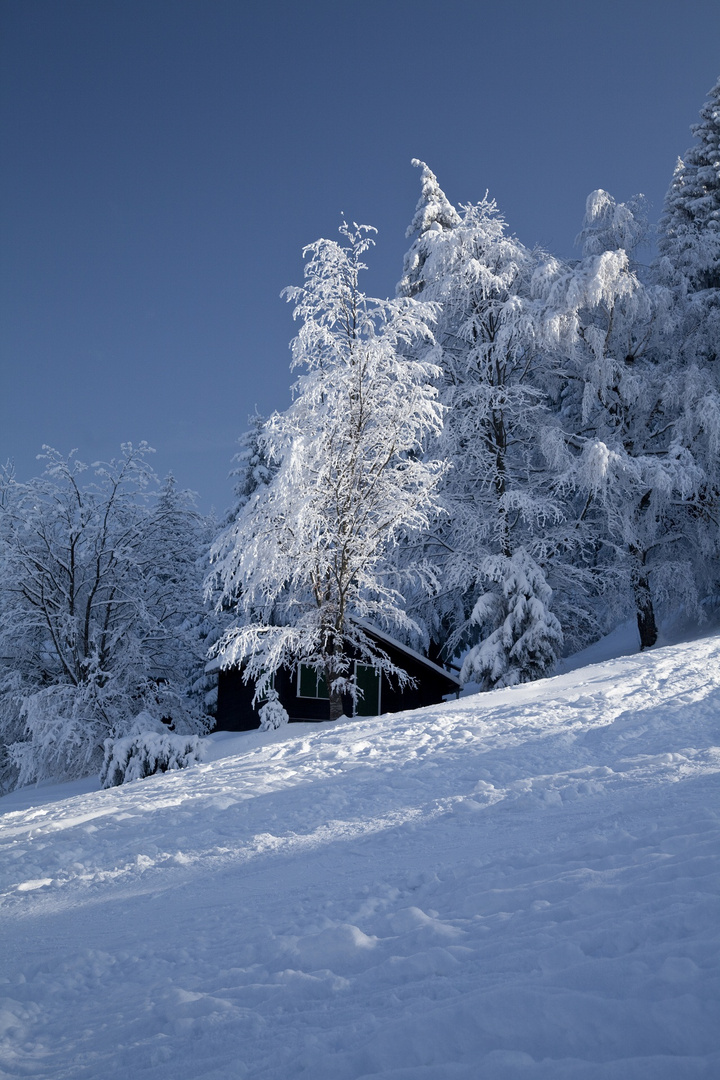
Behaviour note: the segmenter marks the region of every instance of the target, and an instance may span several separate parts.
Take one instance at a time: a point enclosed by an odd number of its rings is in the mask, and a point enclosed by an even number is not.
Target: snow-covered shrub
[[[146,731],[115,740],[109,739],[105,741],[105,754],[100,777],[101,787],[107,788],[150,776],[156,773],[186,768],[202,761],[204,749],[198,736],[183,736]]]
[[[265,702],[259,710],[260,721],[260,731],[274,730],[288,723],[289,717],[287,712],[280,702],[278,694],[274,688],[267,691],[267,698]]]

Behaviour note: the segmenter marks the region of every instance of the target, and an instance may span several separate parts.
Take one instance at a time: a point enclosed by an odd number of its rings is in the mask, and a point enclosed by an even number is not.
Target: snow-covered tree
[[[202,664],[203,648],[198,631],[202,600],[201,572],[197,560],[203,539],[201,523],[186,494],[177,491],[171,478],[161,489],[148,463],[149,447],[124,445],[119,459],[88,468],[71,453],[67,458],[45,447],[45,474],[23,485],[7,472],[0,483],[0,740],[4,745],[4,783],[81,775],[100,767],[104,740],[125,734],[136,716],[144,711],[186,733],[203,729],[202,716],[187,694]]]
[[[179,735],[170,733],[164,725],[155,721],[151,715],[143,713],[139,715],[129,735],[105,741],[104,756],[99,779],[101,788],[109,788],[164,772],[184,769],[203,761],[204,747],[198,735]]]
[[[597,189],[588,196],[582,228],[576,239],[576,244],[580,246],[584,257],[599,256],[608,251],[622,250],[630,255],[647,239],[649,231],[646,200],[642,194],[635,195],[626,203],[619,203],[607,192],[602,189]]]
[[[476,602],[470,620],[479,627],[481,641],[467,652],[460,675],[463,682],[473,681],[486,690],[523,683],[542,677],[552,668],[562,648],[563,635],[560,623],[550,609],[552,593],[539,567],[523,548],[518,548],[511,557],[501,555],[487,557],[483,567],[486,578],[498,586],[499,590],[486,592]]]
[[[720,371],[720,80],[716,82],[700,114],[700,122],[691,127],[697,141],[679,161],[667,195],[659,227],[657,275],[673,292],[673,331],[666,341],[665,362],[677,371],[676,412],[675,430],[677,441],[688,450],[703,469],[704,478],[689,512],[676,524],[694,535],[696,577],[701,596],[720,601]]]
[[[238,439],[240,448],[233,458],[233,467],[229,476],[234,482],[233,489],[234,501],[224,515],[222,529],[230,527],[251,500],[256,500],[260,492],[270,484],[280,464],[272,458],[264,438],[264,431],[267,420],[255,410],[248,418],[248,428]],[[219,533],[217,527],[208,542],[207,560],[205,567],[206,627],[206,644],[209,651],[213,651],[229,626],[233,625],[239,596],[233,596],[225,590],[222,580],[211,568],[209,550],[212,539]],[[206,674],[203,680],[206,698],[213,710],[217,701],[217,672]]]
[[[421,456],[424,439],[440,429],[442,412],[433,383],[439,372],[433,361],[432,307],[406,298],[387,302],[369,298],[359,289],[363,255],[371,243],[368,227],[342,225],[343,243],[322,239],[306,248],[305,284],[285,292],[302,327],[292,344],[293,367],[301,370],[290,409],[269,419],[261,436],[262,445],[279,467],[271,482],[256,491],[213,546],[214,572],[222,587],[220,600],[236,604],[238,619],[219,645],[224,665],[243,664],[246,678],[255,680],[258,700],[266,695],[273,672],[282,666],[310,665],[326,678],[332,720],[343,714],[342,694],[357,695],[351,658],[358,658],[404,681],[405,677],[355,620],[368,620],[383,627],[411,627],[390,557],[399,543],[426,526],[436,504],[436,488],[444,466]],[[402,353],[420,341],[421,353],[409,360]]]
[[[423,269],[428,258],[433,250],[433,243],[439,233],[452,229],[460,223],[460,215],[450,202],[439,184],[436,176],[426,164],[418,159],[412,159],[412,165],[421,169],[421,192],[413,219],[406,231],[406,237],[414,240],[404,259],[402,278],[397,288],[398,295],[409,297],[417,296],[429,283],[425,280]]]
[[[539,283],[554,274],[555,262],[543,253],[531,251],[509,234],[494,202],[487,198],[456,211],[449,203],[431,170],[421,162],[414,163],[422,168],[422,193],[410,231],[414,237],[398,288],[399,295],[413,295],[438,303],[437,339],[442,348],[440,393],[448,413],[433,451],[453,464],[440,490],[444,512],[424,538],[424,551],[436,567],[440,583],[436,597],[418,604],[429,638],[443,643],[447,654],[498,628],[471,618],[479,595],[484,595],[488,584],[497,589],[497,605],[491,606],[501,623],[503,586],[496,573],[499,565],[510,570],[515,552],[532,552],[537,575],[543,576],[540,564],[547,563],[552,550],[559,557],[558,531],[563,517],[559,501],[553,496],[541,451],[545,431],[553,422],[548,406],[550,358],[538,343],[537,325],[542,310]],[[558,647],[554,636],[548,654]]]
[[[271,687],[266,694],[266,699],[259,709],[260,725],[260,730],[265,731],[277,729],[288,723],[289,717],[287,712],[281,703],[277,691]]]
[[[271,482],[278,468],[278,463],[270,456],[263,437],[266,419],[256,411],[248,417],[248,429],[239,438],[240,448],[233,460],[235,464],[230,475],[234,482],[234,490],[235,502],[228,516],[228,521],[232,521],[257,491]]]
[[[676,527],[678,507],[695,506],[702,484],[702,470],[678,435],[679,401],[687,385],[676,365],[667,360],[667,336],[671,328],[671,299],[666,289],[642,283],[630,253],[621,244],[635,244],[643,235],[643,222],[633,225],[631,204],[617,205],[605,191],[589,195],[582,233],[584,259],[567,266],[554,283],[548,303],[546,328],[554,345],[564,354],[566,380],[561,411],[566,459],[558,451],[558,469],[566,485],[578,493],[586,520],[594,524],[600,569],[615,577],[617,595],[632,597],[643,648],[653,645],[657,638],[656,603],[672,596],[687,603],[694,602],[693,575],[688,551],[689,535]]]
[[[695,292],[720,288],[720,79],[717,80],[700,112],[700,122],[691,126],[691,130],[697,141],[678,162],[665,202],[664,211],[660,221],[658,247],[661,255],[660,267],[666,279],[685,282],[689,290]]]

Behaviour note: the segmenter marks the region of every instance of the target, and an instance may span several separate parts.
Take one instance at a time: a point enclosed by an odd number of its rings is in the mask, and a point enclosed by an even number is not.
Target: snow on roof
[[[365,631],[382,642],[396,649],[443,676],[459,688],[461,684],[459,678],[453,673],[430,660],[419,652],[402,643],[374,625],[362,619],[354,618],[354,622]],[[219,672],[222,667],[223,655],[222,653],[210,659],[204,668],[207,674]]]
[[[430,660],[425,656],[394,638],[374,625],[356,617],[353,621],[359,626],[374,637],[411,657],[425,666],[432,669],[452,682],[460,689],[461,685],[459,678],[453,673]]]

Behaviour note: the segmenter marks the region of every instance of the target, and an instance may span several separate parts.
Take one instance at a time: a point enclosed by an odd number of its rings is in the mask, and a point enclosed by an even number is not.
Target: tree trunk
[[[633,575],[633,589],[635,598],[637,622],[640,638],[641,650],[654,646],[657,640],[658,633],[648,576],[644,568],[646,552],[632,551],[638,561],[639,565]]]
[[[324,668],[329,700],[329,719],[333,721],[339,719],[344,713],[344,709],[341,692],[333,690],[333,683],[342,673],[342,636],[338,626],[342,625],[341,617],[336,615],[333,624],[326,628],[324,634],[325,660]]]
[[[341,694],[332,689],[335,680],[339,674],[334,664],[327,664],[325,668],[325,677],[328,689],[329,707],[329,719],[332,721],[339,719],[344,713],[344,708]]]
[[[341,694],[329,690],[329,719],[333,721],[338,719],[344,715],[344,709]]]
[[[647,577],[641,577],[634,586],[637,612],[637,623],[640,636],[641,650],[654,646],[657,640],[658,634],[654,610]]]
[[[631,544],[628,549],[635,562],[632,577],[641,650],[653,647],[657,641],[658,633],[646,565],[647,550]],[[653,489],[646,491],[639,503],[639,515],[646,513],[650,504]]]

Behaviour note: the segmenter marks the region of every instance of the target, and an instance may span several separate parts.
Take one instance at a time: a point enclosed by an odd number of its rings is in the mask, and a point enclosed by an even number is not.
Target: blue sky
[[[378,295],[393,294],[420,185],[411,157],[426,159],[454,203],[479,200],[488,188],[519,238],[570,256],[588,192],[602,186],[621,200],[642,190],[656,220],[676,159],[693,140],[688,129],[720,71],[720,4],[715,0],[574,0],[323,2],[178,0],[5,0],[0,6],[0,244],[0,460],[14,459],[20,478],[32,475],[43,442],[92,460],[113,456],[122,441],[145,439],[157,448],[156,468],[199,492],[201,507],[223,510],[230,500],[229,463],[249,412],[284,408],[290,399],[289,342],[294,326],[279,291],[302,280],[302,245],[335,233],[341,214],[380,229],[365,288]]]

